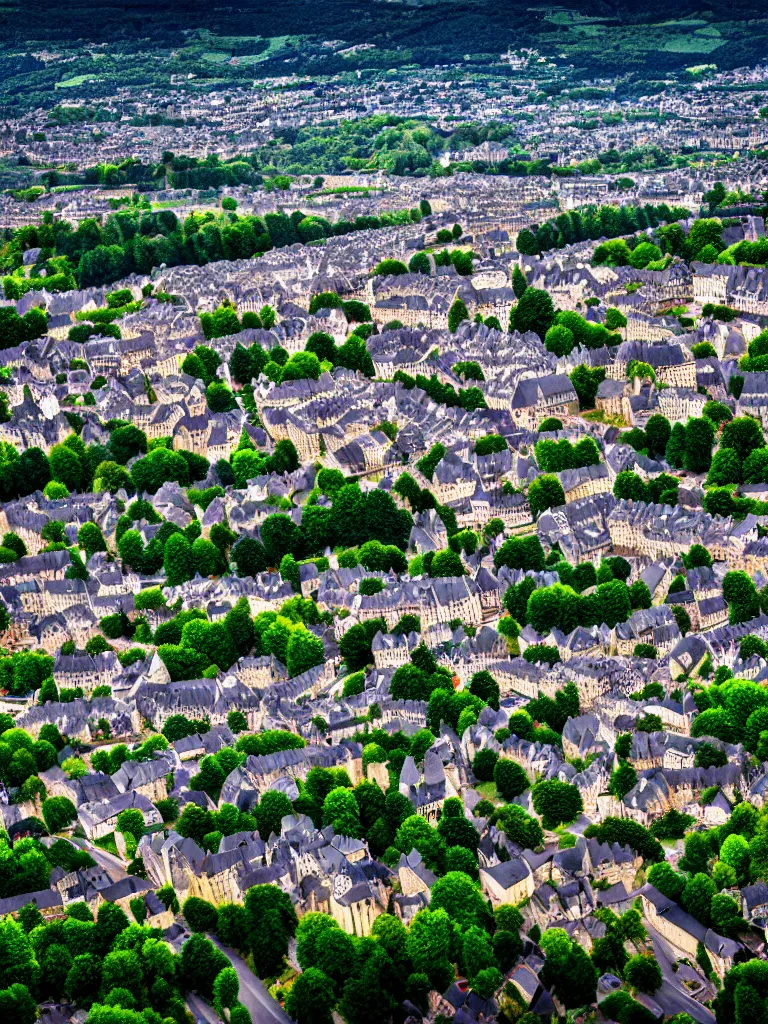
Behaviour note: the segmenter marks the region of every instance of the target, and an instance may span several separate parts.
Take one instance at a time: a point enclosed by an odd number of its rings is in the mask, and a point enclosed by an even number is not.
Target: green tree
[[[712,449],[714,442],[714,429],[710,421],[704,418],[689,420],[685,430],[685,452],[683,460],[684,468],[695,473],[702,473],[707,471],[710,467],[712,459]]]
[[[724,425],[720,439],[720,449],[728,448],[734,449],[742,460],[746,459],[753,451],[766,447],[762,429],[758,421],[750,416],[734,418]]]
[[[235,734],[243,732],[248,728],[248,724],[246,716],[241,712],[237,710],[233,710],[228,713],[227,720],[227,727]]]
[[[551,508],[565,505],[565,493],[557,477],[545,474],[538,477],[529,485],[528,498],[532,514],[536,519],[543,512]]]
[[[431,908],[417,912],[408,930],[406,948],[415,972],[426,974],[432,985],[442,992],[446,983],[450,984],[454,973],[449,959],[452,931],[450,918],[444,909],[435,910]]]
[[[78,532],[78,542],[80,547],[84,549],[87,557],[90,558],[95,552],[107,550],[106,542],[102,533],[98,526],[94,522],[83,523]]]
[[[488,748],[483,748],[476,753],[472,763],[472,770],[478,780],[482,782],[494,781],[494,770],[499,757],[497,752]]]
[[[705,405],[701,413],[714,424],[716,427],[733,419],[733,414],[728,406],[718,401],[710,400]],[[693,346],[692,350],[697,358],[704,358],[704,355],[700,355],[694,350],[700,350],[706,348],[711,350],[706,353],[706,356],[716,357],[716,353],[713,346],[708,343],[703,343],[699,345]]]
[[[218,548],[209,540],[199,536],[191,546],[190,552],[193,574],[198,574],[203,577],[210,577],[219,575],[225,571],[226,567],[225,562]]]
[[[218,914],[215,906],[205,900],[195,897],[189,897],[182,906],[182,913],[191,931],[196,933],[215,932],[217,928]]]
[[[252,380],[255,374],[256,367],[252,356],[249,350],[237,342],[229,361],[229,369],[233,380],[242,385],[249,384]]]
[[[554,308],[548,292],[528,286],[520,297],[513,313],[515,322],[509,326],[521,333],[532,331],[544,339],[554,320]]]
[[[551,586],[534,590],[528,600],[526,617],[535,630],[545,635],[553,628],[558,628],[567,633],[571,632],[580,623],[582,598],[571,588],[558,583]]]
[[[278,513],[266,517],[261,527],[261,539],[268,556],[273,560],[273,564],[278,565],[285,554],[294,552],[298,545],[298,529],[293,521],[289,516],[282,513]]]
[[[402,275],[408,273],[408,267],[400,261],[395,259],[385,259],[378,263],[372,272],[374,276],[379,275]]]
[[[524,255],[538,255],[540,252],[535,234],[528,229],[523,229],[518,233],[516,245],[519,252]]]
[[[51,797],[43,801],[42,812],[46,827],[51,834],[62,831],[77,818],[77,811],[72,801],[65,797]]]
[[[743,460],[743,479],[745,483],[757,483],[764,482],[768,476],[768,448],[759,448],[754,450]]]
[[[518,300],[521,298],[527,287],[527,280],[524,273],[518,265],[516,265],[513,270],[512,279],[512,285],[515,296]],[[520,235],[518,235],[518,240],[519,242]],[[518,251],[523,252],[523,250]]]
[[[348,835],[353,838],[360,838],[362,833],[359,807],[354,795],[349,789],[339,786],[331,790],[325,798],[322,810],[322,820],[324,826],[331,825],[338,834]]]
[[[510,802],[527,790],[531,784],[525,770],[515,761],[505,758],[498,758],[493,773],[493,778],[499,793],[505,801]]]
[[[465,570],[460,556],[452,550],[445,550],[436,552],[432,561],[430,569],[430,576],[435,578],[444,577],[452,577],[465,575]]]
[[[180,974],[185,987],[195,990],[208,999],[212,997],[214,980],[221,970],[231,966],[227,957],[202,934],[196,932],[182,946],[180,957]]]
[[[217,936],[222,943],[233,948],[242,948],[246,941],[246,917],[244,907],[239,904],[226,903],[218,906]]]
[[[191,544],[183,534],[173,534],[166,543],[164,553],[164,568],[166,576],[166,582],[168,586],[177,586],[191,579],[193,574],[193,561]]]
[[[663,979],[661,969],[656,959],[650,954],[636,954],[629,959],[624,967],[623,975],[625,980],[631,987],[648,994],[652,994],[661,987]]]
[[[549,328],[545,337],[545,347],[556,356],[561,357],[569,354],[574,346],[574,336],[571,330],[564,326],[556,324]]]
[[[80,457],[76,451],[65,443],[52,446],[49,456],[50,471],[54,480],[65,485],[71,493],[80,489],[83,481],[83,465]]]
[[[543,843],[543,833],[539,822],[518,805],[510,804],[503,807],[495,813],[497,828],[504,832],[510,840],[527,849],[534,849]]]
[[[668,441],[665,454],[666,460],[673,468],[682,469],[685,461],[686,445],[686,427],[681,423],[676,423],[672,428],[669,441]]]
[[[712,897],[717,893],[717,888],[714,882],[705,873],[701,872],[693,875],[686,884],[681,898],[683,907],[702,924],[709,928],[711,922],[711,907]]]
[[[235,606],[226,614],[224,621],[225,626],[233,642],[238,656],[247,656],[253,648],[255,640],[255,633],[247,597],[239,599]]]
[[[197,618],[185,623],[182,629],[181,646],[192,650],[199,654],[206,665],[216,665],[223,670],[229,668],[237,658],[237,652],[230,633],[223,622],[211,623]]]
[[[637,784],[637,775],[635,770],[631,764],[627,761],[620,761],[618,765],[614,770],[611,776],[608,789],[617,799],[622,800],[626,794]]]
[[[322,640],[315,636],[306,629],[301,628],[293,630],[288,642],[288,673],[290,677],[298,676],[317,665],[323,665],[326,659],[325,650]]]
[[[711,910],[712,927],[717,933],[734,939],[748,930],[748,924],[741,915],[738,903],[725,893],[718,893],[712,897]]]
[[[422,856],[427,866],[434,870],[441,870],[445,855],[445,845],[439,833],[423,818],[417,815],[411,815],[404,820],[397,830],[393,845],[404,853],[409,853],[415,848]]]
[[[643,501],[647,500],[647,489],[645,484],[641,478],[634,471],[623,471],[618,473],[614,482],[613,494],[616,498],[622,500]]]
[[[445,807],[437,826],[438,832],[445,842],[447,848],[461,847],[476,855],[480,839],[478,831],[464,815],[462,809],[458,816],[445,814]]]
[[[253,577],[269,568],[270,559],[263,545],[258,541],[249,537],[244,537],[232,548],[232,560],[235,564],[240,575]]]
[[[491,707],[498,711],[500,699],[500,690],[499,685],[491,674],[484,670],[473,674],[470,681],[469,692],[478,697]]]
[[[330,978],[317,968],[310,968],[301,973],[292,986],[285,1003],[286,1012],[299,1024],[332,1024],[332,1011],[336,1001],[333,984]]]
[[[138,842],[144,832],[145,823],[143,813],[139,810],[134,808],[130,808],[122,811],[118,814],[116,822],[116,830],[125,835],[130,835]]]
[[[274,790],[269,790],[263,794],[254,812],[258,825],[259,832],[263,840],[267,841],[272,833],[280,836],[282,818],[292,813],[292,806],[286,795]]]
[[[605,379],[605,369],[601,367],[591,369],[582,363],[571,372],[570,379],[577,394],[581,411],[594,408],[595,400],[600,383]]]
[[[470,319],[466,305],[463,300],[457,297],[454,301],[449,310],[448,317],[448,328],[451,333],[455,333],[458,327],[461,322]]]
[[[649,456],[652,458],[663,458],[665,454],[667,444],[671,435],[671,426],[668,420],[663,415],[655,414],[649,418],[645,428],[645,433]]]
[[[614,628],[618,623],[626,621],[631,613],[631,605],[629,591],[625,584],[618,580],[612,580],[608,582],[598,584],[596,592],[597,605],[599,609],[599,616],[610,628]]]
[[[137,461],[131,468],[131,474],[137,491],[154,494],[164,482],[175,481],[185,486],[189,479],[189,471],[187,462],[181,453],[158,447],[149,452],[145,457]]]
[[[65,981],[64,992],[69,998],[80,1004],[90,1002],[100,987],[101,981],[101,961],[95,954],[86,953],[75,956]]]
[[[25,985],[33,991],[36,991],[40,976],[40,968],[30,939],[25,933],[21,925],[13,917],[7,916],[0,921],[0,986],[7,989],[11,984],[17,983]]]
[[[516,569],[543,571],[545,567],[545,559],[544,552],[538,537],[533,536],[523,538],[513,537],[506,540],[501,546],[494,557],[494,564],[497,569],[503,566]]]
[[[686,884],[686,878],[682,873],[675,871],[667,861],[652,864],[648,872],[648,881],[667,897],[679,903]]]
[[[236,971],[232,966],[221,970],[214,981],[213,989],[214,1005],[226,1008],[231,1009],[236,1005],[239,992],[239,979]]]
[[[471,926],[462,934],[462,959],[465,971],[472,986],[479,974],[489,968],[496,968],[496,959],[491,939],[487,932],[475,926]]]
[[[384,619],[369,619],[348,629],[339,642],[339,650],[350,672],[358,672],[374,662],[371,646],[373,638],[378,631],[387,632],[387,627]]]
[[[102,966],[102,983],[107,991],[119,986],[126,988],[130,991],[138,991],[143,983],[143,977],[140,959],[137,953],[130,949],[120,949],[109,953],[105,956]]]
[[[334,919],[318,912],[309,912],[300,919],[296,933],[296,950],[297,960],[302,970],[306,970],[319,964],[321,957],[320,948],[320,940],[329,932],[339,931],[338,925]]]
[[[660,260],[662,257],[661,249],[649,242],[643,242],[638,245],[630,252],[629,261],[630,265],[637,269],[644,269],[649,263]]]
[[[290,897],[276,886],[267,884],[255,886],[248,890],[245,897],[245,905],[247,924],[247,933],[253,956],[254,967],[260,978],[269,977],[279,973],[291,939],[295,934],[298,922]]]
[[[691,569],[704,566],[709,567],[712,565],[712,557],[706,548],[699,544],[693,544],[686,555],[683,555],[683,560],[686,568]]]
[[[306,379],[318,380],[321,373],[321,366],[320,361],[314,353],[305,351],[294,354],[288,361],[283,369],[281,382]]]
[[[548,929],[540,940],[547,955],[544,967],[541,972],[541,979],[544,984],[553,989],[566,1007],[572,1009],[594,1001],[596,992],[597,972],[585,950],[578,943],[573,943],[561,929]]]
[[[456,922],[463,930],[473,926],[484,928],[489,924],[489,913],[487,905],[478,887],[462,872],[449,872],[433,884],[429,908],[433,911],[444,910],[452,921]]]
[[[748,621],[758,616],[760,612],[759,600],[755,586],[748,574],[742,571],[732,571],[725,574],[723,581],[723,595],[729,606],[729,620],[732,625]]]
[[[605,324],[606,328],[611,331],[615,331],[627,326],[627,318],[616,307],[609,307],[606,311]]]
[[[583,810],[582,798],[576,786],[556,780],[544,780],[536,784],[532,790],[532,797],[534,809],[540,814],[545,828],[554,828],[561,824],[573,821]]]
[[[719,856],[722,862],[733,868],[739,885],[745,885],[748,879],[750,866],[749,845],[747,841],[742,835],[732,834],[725,839],[721,847]]]
[[[61,943],[52,942],[44,951],[40,951],[40,965],[44,988],[53,995],[57,997],[64,993],[68,975],[73,965],[73,958],[66,946]]]

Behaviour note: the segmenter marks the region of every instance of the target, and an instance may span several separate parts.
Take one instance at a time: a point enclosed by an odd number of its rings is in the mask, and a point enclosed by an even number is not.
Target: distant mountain
[[[295,72],[322,75],[345,71],[461,62],[474,69],[492,63],[508,48],[532,47],[561,64],[573,64],[582,77],[626,73],[646,80],[709,62],[725,68],[756,63],[768,57],[768,0],[738,5],[728,0],[565,0],[549,3],[544,0],[296,0],[244,0],[212,4],[207,0],[100,0],[96,18],[93,4],[78,0],[54,4],[37,0],[6,0],[0,3],[0,54],[19,56],[40,50],[66,49],[91,43],[107,45],[107,54],[123,53],[134,57],[162,50],[174,59],[192,61],[199,57],[222,68],[227,80]],[[0,61],[0,82],[33,71],[27,66]],[[125,66],[129,82],[141,73],[131,64]],[[48,88],[46,76],[31,84],[35,90]]]

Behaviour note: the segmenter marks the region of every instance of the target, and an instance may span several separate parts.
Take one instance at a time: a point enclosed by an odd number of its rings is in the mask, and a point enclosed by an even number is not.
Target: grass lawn
[[[607,414],[602,410],[594,410],[583,413],[583,418],[593,422],[605,423],[619,427],[627,427],[628,425],[625,419],[620,415]]]
[[[101,80],[95,74],[84,74],[60,81],[55,84],[55,89],[74,87],[82,85],[88,82],[97,81]]]
[[[296,47],[300,41],[301,37],[294,35],[284,35],[269,38],[267,47],[256,53],[247,55],[238,55],[236,58],[238,64],[245,65],[249,65],[261,63],[269,59],[274,54],[283,49],[289,41]]]
[[[694,53],[709,54],[724,44],[725,40],[711,35],[695,35],[686,36],[676,36],[669,39],[665,42],[662,48],[663,52],[682,53]]]
[[[476,791],[481,795],[481,797],[495,803],[500,803],[497,788],[495,782],[491,781],[479,783],[475,786]]]
[[[268,989],[270,996],[282,1004],[282,1002],[298,976],[294,968],[290,966],[286,966],[286,968],[280,976],[276,978],[272,985]]]
[[[175,200],[163,200],[153,201],[151,205],[153,210],[159,210],[179,207],[182,206],[209,206],[212,210],[216,205],[215,201],[207,203],[191,199],[189,197]]]
[[[99,839],[93,840],[93,844],[103,850],[115,856],[119,856],[113,832]]]

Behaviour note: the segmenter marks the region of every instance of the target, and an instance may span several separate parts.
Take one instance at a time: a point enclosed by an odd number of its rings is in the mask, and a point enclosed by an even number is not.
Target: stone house
[[[530,868],[523,858],[516,858],[499,864],[480,868],[480,881],[482,890],[495,907],[501,904],[517,904],[531,896],[534,890],[533,876]]]
[[[619,346],[614,363],[608,367],[607,376],[617,380],[626,379],[628,363],[635,361],[644,362],[651,366],[656,376],[657,381],[676,387],[696,388],[696,363],[690,351],[680,344],[666,343],[651,344],[639,341],[626,341]]]
[[[118,816],[123,810],[132,809],[140,810],[144,818],[145,825],[153,825],[162,823],[162,818],[151,800],[139,792],[129,791],[105,800],[82,804],[78,809],[78,820],[89,840],[99,839],[115,831]]]
[[[167,777],[173,770],[175,759],[161,756],[149,761],[126,761],[112,777],[119,791],[124,793],[132,791],[146,797],[153,802],[167,798],[168,793],[167,784]]]
[[[517,386],[511,404],[512,415],[515,422],[532,429],[536,428],[541,420],[547,417],[567,418],[578,413],[579,408],[578,397],[568,376],[564,374],[552,374],[547,376],[522,380]]]
[[[686,912],[676,903],[664,896],[650,884],[645,884],[638,892],[643,904],[644,915],[653,926],[673,947],[681,952],[683,956],[695,960],[699,944],[703,944],[718,976],[721,980],[733,964],[734,958],[742,947],[739,943],[721,936],[707,928]]]

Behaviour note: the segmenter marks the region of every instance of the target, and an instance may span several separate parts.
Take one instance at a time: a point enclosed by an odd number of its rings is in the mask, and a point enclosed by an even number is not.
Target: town
[[[32,52],[34,100],[0,98],[0,778],[0,1000],[13,1024],[336,1024],[760,1024],[768,1012],[768,248],[768,65],[717,66],[719,29],[692,20],[688,69],[635,81],[611,71],[577,80],[567,31],[560,52],[512,45],[489,59],[485,75],[452,63],[339,72],[333,62],[364,61],[376,47],[342,40],[269,43],[264,60],[285,59],[285,71],[246,83],[247,45],[189,33],[186,69],[206,62],[231,75],[216,89],[175,70],[166,83],[109,85],[110,52],[64,42]],[[49,72],[63,75],[41,101]]]

